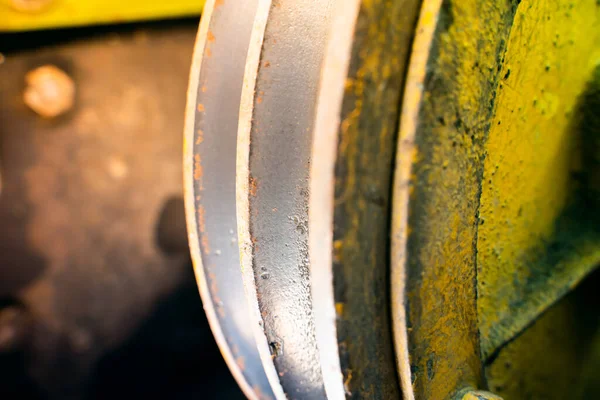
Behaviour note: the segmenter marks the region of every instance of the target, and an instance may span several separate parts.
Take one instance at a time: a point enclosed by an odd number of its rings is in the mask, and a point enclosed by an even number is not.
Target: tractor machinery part
[[[190,78],[186,119],[184,154],[186,210],[191,251],[200,290],[213,331],[234,376],[250,399],[418,399],[581,398],[593,395],[593,350],[598,337],[597,298],[590,294],[600,260],[600,226],[598,218],[600,43],[600,8],[597,1],[469,0],[333,0],[327,1],[253,0],[241,4],[226,0],[208,0],[200,26]]]

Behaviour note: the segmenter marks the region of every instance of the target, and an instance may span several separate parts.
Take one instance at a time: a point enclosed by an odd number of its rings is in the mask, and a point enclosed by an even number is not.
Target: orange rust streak
[[[236,362],[238,366],[242,371],[245,370],[245,358],[242,356],[240,356],[236,358]]]
[[[258,186],[255,178],[251,177],[250,176],[249,183],[249,192],[251,196],[255,197],[257,193],[257,186]]]
[[[205,209],[201,204],[200,206],[199,204],[197,213],[198,217],[198,225],[200,233],[204,233],[205,231]]]
[[[197,153],[194,157],[194,180],[199,181],[201,181],[203,176],[203,169],[201,161],[201,156]],[[202,189],[203,188],[199,189],[202,190]]]
[[[202,130],[198,130],[197,134],[196,145],[203,143],[204,139],[204,132]]]
[[[210,252],[210,248],[208,240],[209,239],[205,236],[203,236],[201,240],[202,247],[204,254],[209,254]]]
[[[215,37],[213,33],[209,30],[207,33],[207,41],[209,42],[213,42],[215,41]]]

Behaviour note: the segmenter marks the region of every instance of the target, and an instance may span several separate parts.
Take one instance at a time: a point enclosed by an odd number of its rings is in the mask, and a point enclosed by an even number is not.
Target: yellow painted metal
[[[482,354],[485,359],[517,334],[600,263],[600,230],[589,225],[595,211],[578,202],[577,195],[580,184],[574,177],[574,171],[581,170],[580,149],[591,144],[582,142],[577,122],[580,99],[600,62],[600,7],[596,0],[560,1],[523,0],[519,5],[503,59],[501,81],[498,86],[494,114],[485,148],[486,156],[479,216],[480,222],[477,245],[478,311]]]
[[[484,391],[480,391],[467,389],[458,394],[455,398],[457,400],[503,400],[502,398],[492,393]]]
[[[588,371],[594,374],[587,378],[585,371],[588,363],[600,361],[594,353],[594,341],[598,326],[597,313],[598,302],[596,292],[600,274],[595,274],[591,278],[546,311],[529,327],[520,335],[501,349],[493,360],[486,368],[486,373],[489,389],[506,399],[538,399],[553,400],[597,398],[598,392],[587,391],[589,385],[598,381],[598,370]]]
[[[580,136],[585,93],[600,62],[600,4],[595,0],[530,0],[498,2],[479,0],[445,1],[425,0],[411,59],[401,118],[394,189],[392,275],[394,333],[401,381],[412,380],[412,393],[405,393],[406,398],[442,399],[465,395],[465,391],[486,389],[485,367],[510,340],[514,340],[537,317],[581,281],[600,261],[600,227],[593,208],[585,198],[586,184],[573,177],[588,168],[578,155],[585,146]],[[410,353],[410,376],[404,366]],[[431,39],[421,37],[433,32]]]
[[[172,0],[168,1],[152,0],[12,0],[0,0],[0,31],[19,31],[98,24],[131,22],[131,21],[199,15],[206,0]]]
[[[392,274],[394,325],[397,349],[402,349],[402,332],[400,327],[405,306],[412,387],[411,399],[445,399],[456,396],[461,389],[469,387],[479,389],[484,385],[482,362],[480,358],[476,297],[476,261],[477,215],[487,130],[491,117],[495,94],[494,89],[499,79],[498,63],[504,50],[517,3],[468,0],[441,3],[426,0],[422,9],[430,10],[432,4],[437,3],[437,13],[423,12],[416,32],[426,32],[434,23],[435,33],[432,43],[422,43],[414,47],[401,119],[399,146],[394,193]],[[419,77],[425,68],[428,72],[421,86]],[[406,283],[405,298],[401,292]]]

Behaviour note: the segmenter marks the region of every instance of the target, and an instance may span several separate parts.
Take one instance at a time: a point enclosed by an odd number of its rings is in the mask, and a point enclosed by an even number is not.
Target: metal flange
[[[207,2],[200,26],[191,69],[186,116],[184,151],[185,196],[189,241],[198,284],[208,319],[219,347],[235,378],[247,397],[253,399],[274,398],[257,349],[247,310],[239,258],[237,235],[235,178],[236,172],[236,146],[240,97],[244,75],[244,67],[258,1],[224,2],[211,0]]]
[[[315,335],[310,287],[308,241],[308,184],[313,123],[320,70],[330,23],[331,1],[305,1],[260,1],[247,61],[238,135],[238,169],[237,173],[238,223],[243,274],[255,326],[259,326],[257,345],[272,386],[281,390],[289,398],[326,398]]]

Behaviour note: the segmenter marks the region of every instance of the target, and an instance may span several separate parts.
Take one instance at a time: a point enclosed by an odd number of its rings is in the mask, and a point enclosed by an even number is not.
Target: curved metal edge
[[[264,36],[271,7],[271,0],[259,0],[247,58],[241,97],[238,129],[236,187],[238,238],[240,249],[240,261],[250,316],[258,350],[266,373],[274,393],[277,399],[287,399],[285,395],[272,359],[267,339],[262,329],[263,322],[258,305],[254,273],[252,266],[252,243],[249,224],[250,218],[250,209],[249,198],[250,194],[249,179],[249,166],[250,138],[253,114],[255,88],[261,56]]]
[[[428,61],[441,7],[442,0],[424,0],[417,25],[407,76],[401,113],[393,188],[392,223],[391,240],[392,244],[391,255],[392,315],[394,342],[396,354],[398,371],[404,400],[414,400],[415,396],[412,389],[410,365],[408,346],[408,330],[406,318],[406,304],[405,300],[407,248],[408,230],[408,219],[411,181],[412,165],[416,156],[415,136],[419,123],[418,119],[422,101]]]
[[[215,7],[216,0],[208,0],[202,16],[196,41],[191,65],[184,124],[183,162],[184,176],[184,194],[189,246],[196,279],[205,312],[210,326],[221,353],[227,364],[234,378],[247,398],[254,400],[259,398],[245,378],[234,357],[221,328],[216,313],[215,306],[212,300],[204,272],[199,243],[199,235],[194,202],[193,166],[194,136],[197,94],[201,67],[209,29]]]
[[[311,142],[321,68],[330,26],[333,1],[312,0],[308,1],[283,0],[273,2],[266,27],[254,92],[249,157],[249,222],[255,290],[263,324],[263,333],[267,338],[271,352],[270,357],[277,371],[282,388],[289,398],[326,398],[315,332],[310,282],[308,244],[308,212]]]
[[[353,37],[362,0],[337,0],[334,9],[331,29],[322,69],[313,136],[311,169],[310,175],[309,222],[310,275],[316,336],[326,394],[329,399],[341,399],[346,398],[339,355],[332,264],[335,169],[338,141],[338,134],[345,88],[352,50]]]

